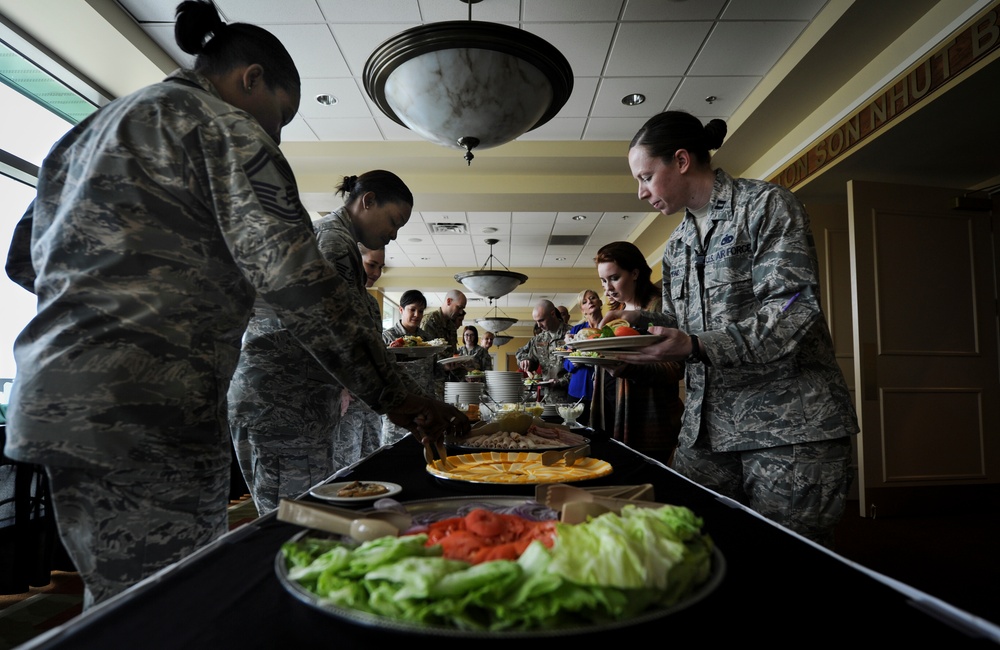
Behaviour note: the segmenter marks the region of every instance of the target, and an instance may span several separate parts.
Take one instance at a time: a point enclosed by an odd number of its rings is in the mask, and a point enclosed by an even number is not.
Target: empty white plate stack
[[[483,384],[474,382],[463,382],[445,382],[444,393],[444,402],[451,404],[479,404],[481,395],[483,391]]]
[[[522,374],[516,371],[485,371],[487,391],[492,399],[498,403],[517,403],[521,401],[524,388],[523,383],[524,379]]]

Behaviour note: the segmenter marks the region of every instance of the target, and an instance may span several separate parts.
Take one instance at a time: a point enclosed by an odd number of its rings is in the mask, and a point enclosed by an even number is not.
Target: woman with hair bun
[[[852,400],[838,362],[819,296],[819,271],[808,215],[796,197],[784,187],[759,180],[734,178],[721,169],[712,169],[710,151],[721,147],[728,127],[717,118],[705,124],[686,112],[668,111],[650,118],[631,141],[627,161],[639,187],[638,196],[664,215],[684,212],[683,219],[668,240],[663,255],[662,310],[641,310],[609,313],[605,319],[624,318],[634,324],[654,324],[650,331],[666,339],[643,350],[639,362],[686,361],[686,409],[673,466],[678,472],[823,545],[832,546],[834,529],[842,514],[851,482],[851,437],[859,430]]]
[[[351,429],[339,425],[349,403],[344,402],[343,390],[351,391],[325,369],[280,320],[275,308],[259,300],[245,333],[240,357],[228,394],[230,428],[239,464],[259,514],[276,510],[281,499],[297,497],[345,465],[351,464],[380,447],[380,426],[366,437],[364,427]],[[377,169],[358,176],[345,176],[336,191],[344,200],[344,205],[313,224],[319,249],[367,309],[356,324],[378,334],[381,330],[381,315],[372,311],[366,286],[367,278],[359,243],[370,249],[381,249],[396,237],[397,230],[408,222],[412,209],[413,195],[397,174]],[[420,393],[420,387],[407,380],[408,392]],[[361,420],[352,418],[350,423],[359,424]]]
[[[467,418],[453,408],[410,394],[377,336],[366,324],[367,308],[319,251],[292,172],[279,147],[282,129],[294,118],[300,104],[300,77],[289,53],[275,36],[255,25],[223,22],[211,1],[186,1],[177,5],[175,39],[183,52],[195,55],[194,66],[104,106],[70,130],[53,147],[41,165],[35,198],[16,227],[5,267],[11,279],[37,295],[37,314],[16,339],[14,354],[18,370],[7,413],[6,456],[46,467],[60,536],[85,585],[84,608],[102,602],[225,533],[232,449],[226,414],[226,395],[240,352],[240,340],[257,297],[273,306],[280,319],[317,360],[375,409],[427,436],[440,437],[449,429],[467,430]]]

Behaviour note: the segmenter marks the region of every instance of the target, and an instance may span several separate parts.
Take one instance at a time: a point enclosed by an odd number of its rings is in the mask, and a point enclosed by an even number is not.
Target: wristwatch
[[[700,350],[699,340],[696,335],[690,335],[690,339],[692,344],[692,351],[686,359],[685,363],[702,363],[704,360]]]

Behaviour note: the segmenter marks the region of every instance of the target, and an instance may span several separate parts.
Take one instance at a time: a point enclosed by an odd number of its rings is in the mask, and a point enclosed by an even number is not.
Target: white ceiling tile
[[[121,6],[139,22],[160,22],[170,24],[171,28],[175,18],[176,7],[177,3],[172,0],[160,2],[152,2],[149,0],[116,0]]]
[[[568,61],[575,76],[595,77],[602,74],[606,58],[611,46],[615,31],[615,22],[601,23],[531,23],[524,26],[526,30],[542,38],[558,49]]]
[[[743,2],[747,0],[699,0],[691,2],[675,2],[660,0],[628,0],[623,17],[625,21],[677,21],[710,20],[717,18],[727,1],[731,4]],[[765,3],[772,2],[772,0],[761,0]],[[792,3],[797,0],[787,0]]]
[[[722,20],[750,20],[771,19],[794,20],[812,20],[829,0],[730,0],[722,16]],[[655,2],[658,0],[643,0],[647,2]],[[686,3],[690,4],[701,4],[699,3]]]
[[[583,77],[575,75],[573,88],[569,98],[566,103],[557,114],[556,118],[586,117],[590,112],[595,99],[595,95],[600,81],[599,76]]]
[[[280,11],[275,12],[273,0],[214,0],[214,4],[218,7],[226,22],[243,22],[262,26],[266,25],[269,31],[273,31],[272,26],[279,24],[322,22],[324,17],[315,0],[281,0]]]
[[[267,27],[284,45],[295,63],[301,78],[315,78],[348,77],[351,73],[327,25],[319,24],[316,25],[273,25]]]
[[[752,22],[720,23],[715,26],[705,46],[693,62],[688,75],[762,76],[769,71],[806,25],[801,22],[754,21]]]
[[[312,130],[301,116],[297,115],[288,125],[282,128],[281,135],[283,141],[318,141],[318,137]]]
[[[299,109],[299,114],[307,118],[335,119],[361,117],[371,118],[372,114],[362,95],[361,90],[354,79],[350,77],[341,78],[303,79],[301,84],[302,90],[302,98]],[[337,99],[337,103],[332,105],[324,105],[316,101],[316,97],[322,94],[329,94]]]
[[[583,140],[620,140],[628,143],[649,117],[640,117],[636,118],[589,118]],[[623,167],[623,173],[628,172]]]
[[[360,78],[363,74],[364,66],[369,57],[379,45],[393,36],[416,25],[418,23],[387,23],[385,24],[333,24],[332,29],[335,38],[353,75]]]
[[[391,22],[395,23],[411,21],[417,23],[421,21],[418,4],[413,0],[366,0],[362,3],[355,0],[315,0],[328,21],[335,21],[345,23],[382,23]]]
[[[514,212],[512,215],[512,222],[516,224],[519,223],[528,223],[532,224],[545,223],[552,225],[555,221],[557,214],[556,212]]]
[[[421,14],[423,22],[433,22],[463,20],[469,20],[469,6],[460,0],[417,0]],[[519,0],[491,0],[472,5],[472,20],[479,22],[494,22],[513,23],[519,20],[520,13]]]
[[[420,136],[408,128],[397,123],[389,118],[383,116],[379,109],[370,104],[373,115],[376,115],[376,122],[380,131],[386,140],[399,141],[417,141],[421,140]]]
[[[556,117],[539,127],[524,134],[516,139],[520,141],[545,141],[580,140],[587,120],[583,117],[575,118],[560,118]]]
[[[466,214],[468,223],[490,224],[492,225],[501,224],[511,224],[511,212],[470,212]]]
[[[602,21],[614,23],[618,18],[623,2],[622,0],[522,0],[524,8],[524,21],[557,22],[585,22]]]
[[[618,31],[604,74],[608,76],[632,77],[637,76],[676,76],[685,74],[712,26],[712,22],[690,22],[680,23],[658,22],[622,23]]]
[[[669,106],[669,110],[685,110],[698,116],[709,110],[722,115],[730,115],[746,98],[759,82],[762,77],[696,77],[690,76],[685,78]],[[711,102],[706,101],[710,96],[716,98]]]
[[[597,93],[591,114],[595,117],[619,117],[634,118],[641,117],[647,119],[660,112],[666,107],[681,81],[682,77],[648,77],[606,78],[602,81]],[[637,92],[647,97],[643,103],[633,106],[623,105],[622,98]]]

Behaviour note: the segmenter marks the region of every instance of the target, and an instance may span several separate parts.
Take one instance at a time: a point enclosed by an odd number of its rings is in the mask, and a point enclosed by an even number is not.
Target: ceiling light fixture
[[[572,220],[577,221],[582,221],[587,219],[586,215],[579,214],[572,217]]]
[[[517,319],[506,316],[506,314],[502,317],[498,315],[499,311],[499,307],[493,307],[493,316],[489,316],[488,312],[486,317],[476,319],[476,323],[488,331],[496,333],[504,331],[516,323]],[[489,303],[493,304],[492,298]]]
[[[328,106],[337,104],[338,100],[335,96],[328,94],[320,94],[315,97],[315,99],[319,104]]]
[[[472,148],[485,149],[502,145],[547,122],[565,105],[573,89],[573,71],[564,55],[545,40],[527,31],[506,25],[472,20],[472,5],[482,0],[458,0],[469,5],[469,21],[450,21],[431,23],[406,30],[390,38],[377,47],[365,64],[363,75],[366,92],[385,115],[431,142],[466,151],[465,158],[471,166]]]
[[[506,295],[522,284],[527,280],[527,276],[521,273],[511,271],[501,263],[505,270],[493,270],[494,255],[492,251],[495,244],[500,241],[496,239],[486,239],[485,241],[490,247],[490,254],[482,269],[455,274],[455,279],[471,291],[481,296],[493,299]],[[489,269],[485,268],[488,263]]]
[[[623,105],[630,106],[635,106],[643,103],[646,99],[645,95],[638,93],[633,93],[627,95],[623,97],[621,101]]]
[[[494,340],[494,344],[498,347],[502,346],[509,342],[513,339],[513,336],[507,335],[495,335]]]

